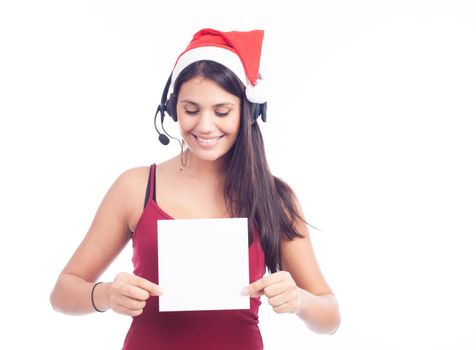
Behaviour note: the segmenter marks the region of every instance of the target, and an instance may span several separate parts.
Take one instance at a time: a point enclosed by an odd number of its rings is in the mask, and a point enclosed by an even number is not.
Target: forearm
[[[67,314],[78,315],[96,312],[93,307],[91,301],[91,291],[94,284],[72,274],[62,274],[59,278],[51,294],[50,299],[51,304],[55,310]],[[94,303],[99,310],[107,310],[109,307],[109,295],[110,283],[102,283],[97,286],[94,291]]]
[[[322,295],[318,296],[310,293],[300,287],[301,301],[300,306],[296,313],[306,324],[308,328],[317,333],[332,334],[336,331],[340,323],[340,316],[337,301],[334,295]]]

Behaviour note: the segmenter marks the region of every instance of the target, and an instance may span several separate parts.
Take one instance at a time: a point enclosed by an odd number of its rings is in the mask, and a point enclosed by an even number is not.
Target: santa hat
[[[249,101],[255,103],[266,103],[266,98],[263,83],[259,75],[259,71],[261,51],[264,34],[264,30],[256,30],[245,32],[234,31],[228,32],[222,32],[212,29],[202,29],[196,33],[184,52],[178,58],[172,73],[171,84],[172,89],[176,79],[182,70],[192,63],[201,60],[209,60],[217,62],[225,66],[237,75],[246,87],[246,96]]]

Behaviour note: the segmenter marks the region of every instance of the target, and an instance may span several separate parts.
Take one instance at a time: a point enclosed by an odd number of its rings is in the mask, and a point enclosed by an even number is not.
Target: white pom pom
[[[255,103],[263,103],[267,102],[267,92],[266,85],[263,80],[259,79],[258,78],[256,86],[252,86],[250,83],[246,88],[246,96],[248,100],[249,101]]]

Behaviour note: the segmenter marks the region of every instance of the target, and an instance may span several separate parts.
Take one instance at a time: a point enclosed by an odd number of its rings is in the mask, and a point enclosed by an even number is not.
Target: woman
[[[266,119],[265,103],[259,85],[258,72],[263,32],[220,32],[208,28],[196,33],[186,50],[180,55],[164,92],[165,97],[171,85],[173,92],[165,103],[163,98],[159,109],[163,117],[166,111],[178,123],[183,142],[188,147],[178,155],[160,164],[130,169],[121,174],[104,197],[86,237],[60,275],[51,295],[51,303],[56,310],[71,314],[82,314],[110,309],[121,314],[133,316],[133,321],[124,343],[124,349],[261,349],[263,345],[258,325],[258,308],[261,303],[260,296],[265,296],[276,313],[296,313],[312,331],[333,334],[341,323],[337,303],[317,264],[301,208],[291,188],[283,181],[271,174],[267,163],[257,118]],[[226,310],[158,312],[161,290],[158,284],[157,253],[157,221],[184,218],[220,218],[224,217],[247,217],[249,223],[250,283],[241,293],[251,296],[251,308],[247,310]],[[109,283],[95,282],[131,238],[133,242],[134,274],[120,273]],[[271,273],[263,278],[266,267]]]

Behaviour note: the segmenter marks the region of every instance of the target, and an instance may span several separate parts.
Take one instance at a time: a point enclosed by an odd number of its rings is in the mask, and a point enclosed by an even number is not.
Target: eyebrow
[[[234,106],[234,104],[229,102],[221,102],[223,103],[219,103],[212,106],[215,107],[219,107],[230,106]],[[188,103],[197,106],[199,106],[199,104],[191,100],[184,99],[179,102],[181,103]]]

